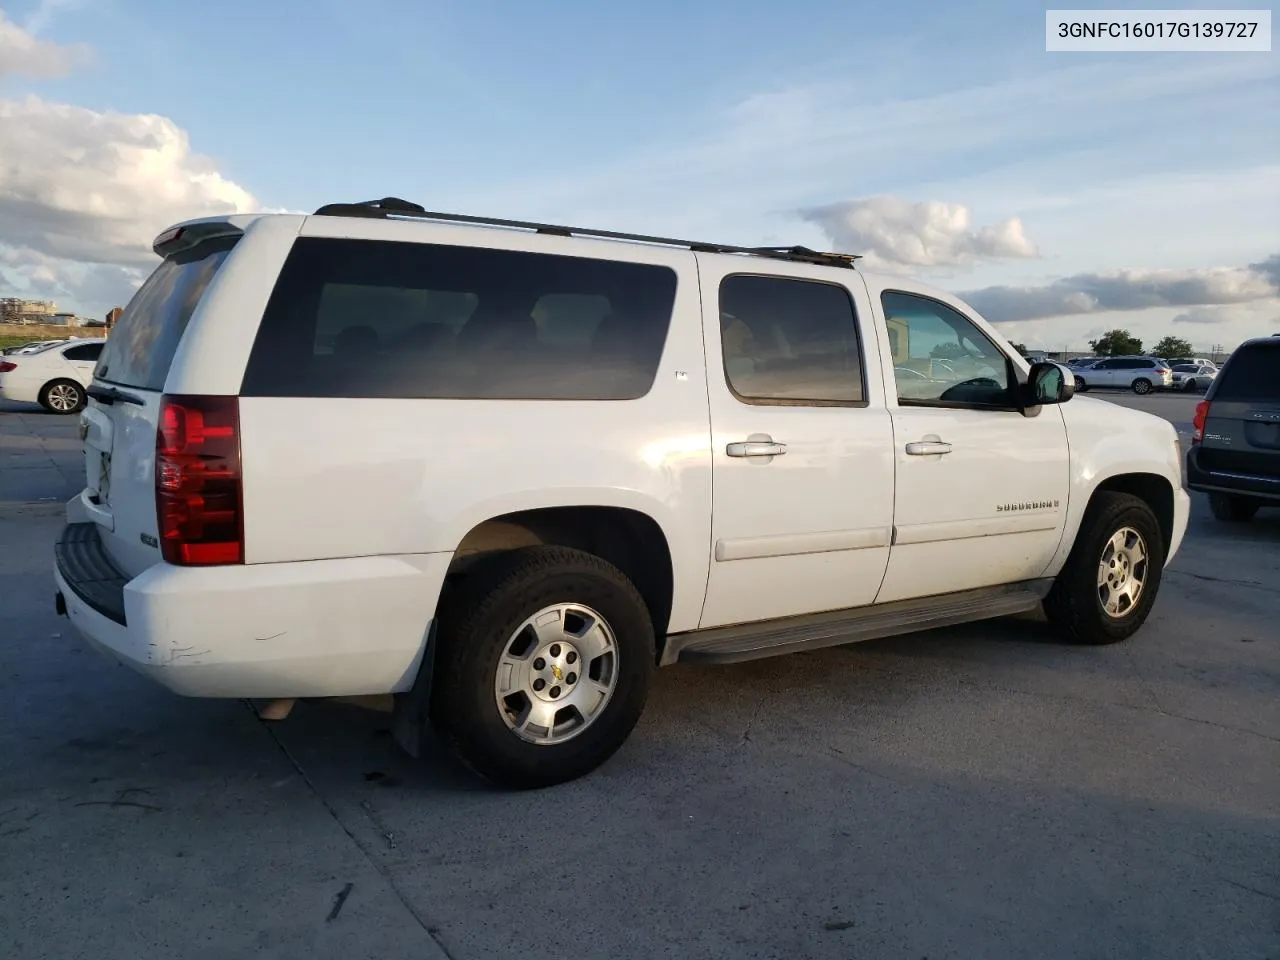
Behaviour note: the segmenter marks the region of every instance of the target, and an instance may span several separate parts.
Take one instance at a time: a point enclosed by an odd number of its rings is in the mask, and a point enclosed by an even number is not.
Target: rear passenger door
[[[887,565],[893,510],[892,431],[884,400],[876,341],[861,334],[870,309],[858,275],[849,270],[847,282],[838,282],[829,270],[758,262],[743,270],[728,258],[699,256],[711,418],[714,498],[711,569],[701,624],[703,628],[872,604]]]
[[[69,347],[63,351],[63,358],[69,363],[73,370],[76,378],[82,385],[87,386],[92,382],[94,370],[103,348],[103,343],[90,343]]]

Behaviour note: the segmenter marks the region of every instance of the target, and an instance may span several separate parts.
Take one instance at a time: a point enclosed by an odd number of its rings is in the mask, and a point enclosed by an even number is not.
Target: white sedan
[[[33,352],[0,356],[0,398],[14,401],[38,403],[54,414],[77,414],[85,405],[87,398],[86,389],[92,381],[93,371],[105,342],[105,338],[85,338],[51,344]]]

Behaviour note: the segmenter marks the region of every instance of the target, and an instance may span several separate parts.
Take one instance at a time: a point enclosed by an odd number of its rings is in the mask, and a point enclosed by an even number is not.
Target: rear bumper
[[[1280,502],[1280,476],[1268,476],[1209,470],[1199,466],[1199,448],[1193,445],[1186,454],[1187,484],[1189,489],[1202,492],[1241,495],[1269,502]]]
[[[403,692],[412,688],[451,554],[427,554],[199,568],[158,564],[129,581],[114,568],[89,524],[69,524],[55,551],[54,579],[67,615],[79,632],[103,652],[183,696],[262,699],[367,695]]]

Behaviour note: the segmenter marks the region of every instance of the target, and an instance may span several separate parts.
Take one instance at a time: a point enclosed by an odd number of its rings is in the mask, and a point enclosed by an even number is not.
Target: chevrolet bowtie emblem
[[[558,665],[552,664],[551,669],[553,677],[556,682],[559,682],[563,680],[563,673],[561,667]]]

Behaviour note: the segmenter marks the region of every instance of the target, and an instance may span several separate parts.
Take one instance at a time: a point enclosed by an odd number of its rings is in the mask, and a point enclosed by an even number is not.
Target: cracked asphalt
[[[623,751],[596,775],[552,791],[511,795],[486,790],[433,751],[420,763],[401,756],[389,740],[385,715],[337,703],[302,703],[286,722],[267,725],[243,702],[182,700],[92,652],[53,611],[49,546],[82,473],[74,420],[0,405],[0,955],[7,960],[181,958],[655,958],[1165,958],[1280,959],[1280,509],[1238,528],[1215,523],[1197,495],[1188,540],[1169,571],[1151,622],[1129,643],[1099,650],[1062,647],[1030,616],[728,667],[675,667],[660,672],[646,716]],[[1189,426],[1194,398],[1113,396]]]

